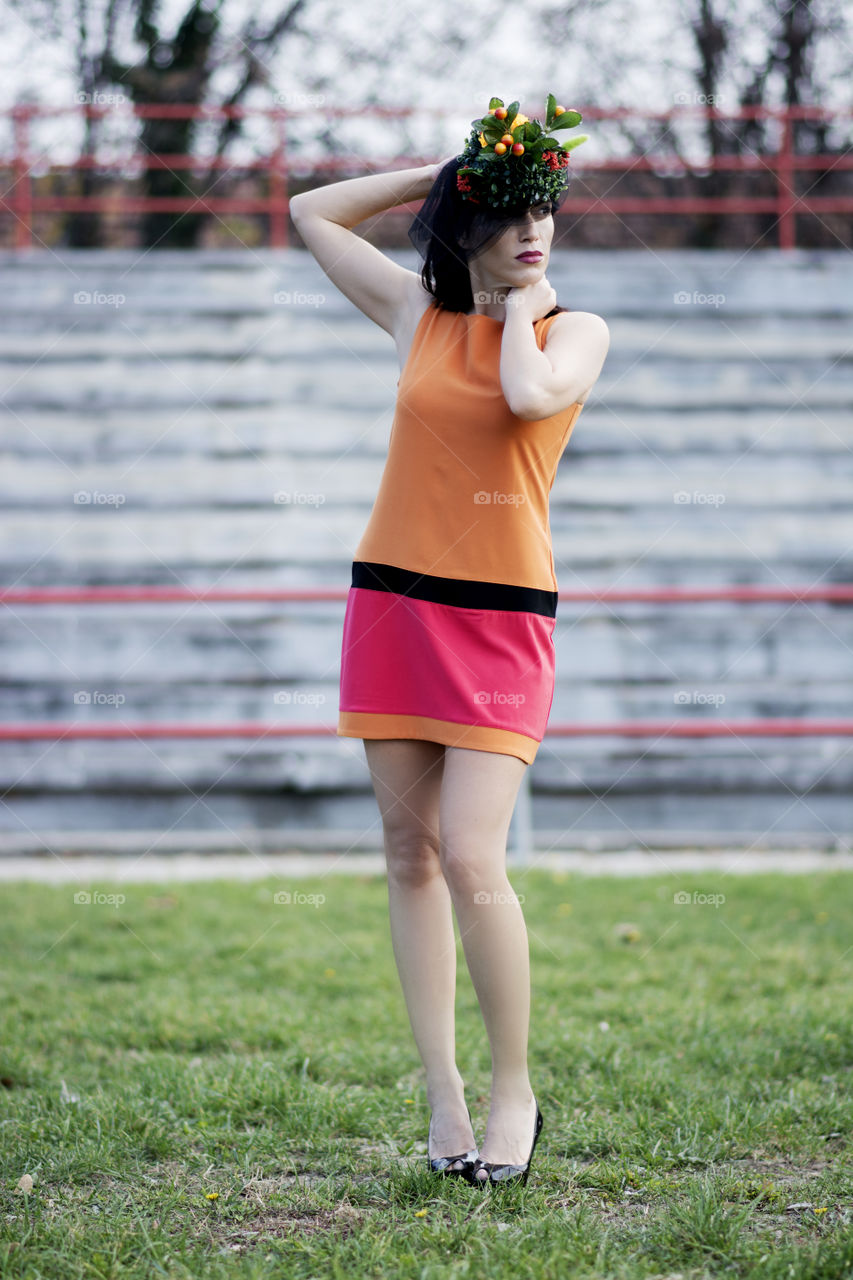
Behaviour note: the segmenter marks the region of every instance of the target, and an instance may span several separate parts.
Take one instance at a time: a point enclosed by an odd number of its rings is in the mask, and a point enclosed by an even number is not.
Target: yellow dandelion
[[[414,1216],[419,1217],[424,1217],[427,1213],[427,1209],[416,1210]]]
[[[215,1200],[219,1198],[219,1193],[216,1192],[206,1193],[206,1198],[211,1201]]]
[[[828,1206],[818,1207],[813,1210],[817,1214],[822,1214],[828,1211]]]

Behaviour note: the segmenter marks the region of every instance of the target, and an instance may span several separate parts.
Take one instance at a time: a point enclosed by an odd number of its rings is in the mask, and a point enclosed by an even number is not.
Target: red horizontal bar
[[[261,590],[253,589],[240,590],[218,589],[197,591],[181,587],[143,587],[111,588],[85,587],[81,588],[41,588],[0,591],[0,603],[38,604],[49,603],[79,603],[184,602],[192,600],[245,601],[293,601],[340,600],[346,598],[348,587],[324,588],[289,588]]]
[[[284,725],[276,723],[200,724],[160,724],[154,723],[109,725],[104,723],[56,722],[0,725],[0,740],[38,740],[93,739],[130,740],[135,738],[198,739],[240,737],[306,737],[337,736],[334,725]],[[646,721],[603,723],[570,723],[550,725],[545,734],[549,737],[617,736],[626,737],[671,736],[696,738],[738,736],[796,737],[809,736],[853,736],[853,720],[802,720],[775,719],[720,722],[705,720]]]
[[[779,214],[779,196],[755,197],[616,197],[608,196],[584,199],[566,197],[558,210],[558,218],[567,212],[632,213],[760,213]],[[805,215],[821,212],[853,213],[853,197],[800,197],[792,194],[789,198],[794,213]]]
[[[784,158],[786,169],[816,170],[821,169],[845,170],[853,168],[853,155],[839,155],[831,153],[805,155],[775,151],[753,156],[711,156],[692,162],[685,162],[681,157],[670,154],[605,158],[592,163],[582,156],[577,163],[584,173],[651,171],[666,178],[694,177],[698,171],[722,170],[775,176],[780,158]],[[236,173],[266,171],[271,167],[271,157],[236,162],[227,156],[174,153],[140,154],[130,151],[126,156],[106,160],[85,152],[69,162],[50,162],[45,175],[71,172],[81,169],[97,169],[106,173],[115,172],[172,169],[227,169]],[[345,168],[357,169],[352,156],[342,155],[309,161],[299,158],[299,167],[307,172]],[[375,174],[428,163],[423,157],[404,156],[369,171]],[[0,157],[0,167],[13,168],[15,156]]]
[[[183,587],[141,587],[13,588],[0,591],[0,604],[59,604],[158,603],[198,601],[250,602],[330,601],[346,599],[349,588],[345,586],[324,588],[214,589],[197,591]],[[579,602],[597,600],[675,603],[720,600],[748,602],[804,600],[853,601],[853,584],[837,584],[832,586],[802,587],[728,586],[691,588],[567,589],[558,591],[558,600]]]
[[[288,212],[290,202],[283,198],[180,197],[113,196],[33,196],[29,207],[35,212],[98,212],[114,214],[146,212],[204,213],[229,212],[253,213]],[[565,198],[558,212],[558,219],[573,213],[595,212],[600,213],[756,213],[779,214],[779,197],[748,198],[744,197],[593,197],[587,198]],[[806,198],[792,196],[793,212],[805,215],[823,213],[853,213],[853,196]],[[411,212],[418,201],[383,212]],[[14,213],[14,203],[0,198],[0,207]]]
[[[79,114],[96,117],[123,110],[129,115],[155,119],[203,119],[240,118],[253,116],[286,118],[320,114],[327,109],[322,105],[308,105],[302,108],[280,106],[252,107],[240,105],[205,105],[178,103],[135,103],[129,100],[121,103],[107,104],[76,103],[66,106],[24,104],[0,110],[0,116],[23,119],[56,117],[60,115]],[[830,122],[853,115],[853,108],[842,106],[798,105],[787,107],[769,107],[760,103],[727,111],[705,104],[675,104],[666,111],[649,111],[632,107],[597,107],[584,104],[582,111],[585,120],[612,120],[633,119],[666,120],[685,117],[725,120],[785,120],[823,120]],[[382,106],[377,104],[355,105],[347,103],[347,116],[362,115],[392,118],[407,116],[422,109],[422,105],[407,107]]]
[[[289,203],[285,198],[266,197],[260,198],[225,197],[140,197],[121,194],[118,198],[114,195],[86,197],[74,196],[34,196],[30,202],[30,208],[36,212],[99,212],[115,214],[134,212],[245,212],[268,213],[272,211],[288,212]],[[14,212],[13,203],[0,198],[0,206]]]
[[[548,726],[545,736],[601,736],[614,735],[632,737],[658,735],[680,737],[767,736],[773,737],[800,736],[853,736],[853,720],[800,720],[779,718],[775,719],[716,722],[710,720],[676,721],[649,721],[619,722],[612,724],[553,724]]]
[[[253,602],[325,601],[345,600],[349,590],[347,586],[322,588],[214,589],[197,591],[183,587],[137,587],[19,588],[0,590],[0,604],[54,604],[163,603],[197,601]],[[596,600],[675,603],[720,600],[748,602],[804,600],[853,601],[853,584],[837,584],[832,586],[804,587],[727,586],[690,588],[566,589],[558,591],[558,600],[582,602]]]
[[[79,169],[97,169],[106,172],[120,172],[131,170],[134,174],[143,170],[176,169],[196,168],[201,170],[224,168],[237,172],[246,171],[268,171],[272,158],[264,156],[257,160],[242,160],[238,163],[226,156],[180,153],[141,154],[129,151],[126,156],[112,159],[103,159],[86,152],[67,162],[51,161],[46,169],[40,172],[39,177],[57,173],[72,172]],[[15,162],[13,157],[0,158],[0,167],[10,167]]]

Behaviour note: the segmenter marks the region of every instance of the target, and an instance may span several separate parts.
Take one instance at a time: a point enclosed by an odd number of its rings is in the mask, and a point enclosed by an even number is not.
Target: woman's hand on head
[[[528,285],[511,287],[506,296],[505,305],[507,316],[512,312],[520,311],[532,323],[548,314],[557,304],[556,293],[544,274],[538,280]]]
[[[436,180],[441,170],[450,160],[457,159],[457,154],[455,152],[445,156],[430,167],[432,181]]]

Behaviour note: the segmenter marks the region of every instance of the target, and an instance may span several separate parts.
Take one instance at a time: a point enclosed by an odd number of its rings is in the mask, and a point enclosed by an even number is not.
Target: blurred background
[[[300,0],[284,5],[9,0],[0,57],[0,205],[3,650],[0,851],[381,849],[381,828],[360,741],[334,736],[343,609],[351,562],[384,466],[399,371],[393,342],[340,294],[301,245],[287,208],[293,194],[340,178],[429,163],[460,149],[493,94],[541,118],[548,91],[585,118],[548,273],[562,305],[603,314],[612,332],[609,358],[559,465],[550,517],[558,582],[557,685],[548,734],[528,774],[512,829],[515,849],[719,846],[849,848],[853,821],[853,651],[850,483],[853,472],[851,11],[841,4],[581,1],[499,13],[487,3],[411,5]],[[356,231],[414,270],[406,232],[417,204],[367,219]]]

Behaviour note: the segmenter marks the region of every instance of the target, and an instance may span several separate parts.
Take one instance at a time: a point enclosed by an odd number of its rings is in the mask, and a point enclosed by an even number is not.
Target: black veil
[[[436,238],[441,242],[456,247],[466,262],[483,250],[511,224],[523,220],[530,205],[527,203],[500,209],[466,199],[456,186],[456,171],[464,161],[461,155],[453,158],[442,167],[408,231],[409,239],[424,259],[431,239]],[[557,196],[550,198],[552,213],[556,213],[567,192],[565,185]]]

